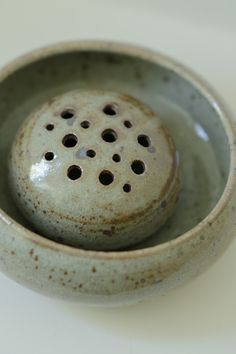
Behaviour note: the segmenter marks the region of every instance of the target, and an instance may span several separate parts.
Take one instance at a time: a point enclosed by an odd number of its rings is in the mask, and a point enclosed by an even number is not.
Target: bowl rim
[[[233,161],[236,161],[235,134],[231,118],[222,101],[207,83],[190,69],[169,57],[154,50],[126,43],[105,41],[88,40],[76,41],[62,42],[37,49],[20,56],[1,68],[0,73],[0,84],[13,73],[40,60],[45,59],[51,56],[77,51],[94,51],[111,53],[124,55],[148,61],[154,64],[159,64],[176,73],[197,88],[215,110],[220,120],[226,134],[229,144],[230,164],[228,177],[223,191],[218,201],[214,207],[204,219],[192,228],[176,238],[157,245],[136,250],[118,251],[106,251],[86,250],[62,244],[44,237],[28,229],[16,221],[0,208],[0,223],[6,224],[11,226],[13,232],[30,241],[40,247],[49,249],[52,251],[61,252],[73,256],[78,256],[87,258],[107,260],[112,259],[119,260],[151,256],[170,248],[178,246],[202,232],[205,228],[210,226],[213,222],[223,211],[232,198],[233,192],[236,185],[236,175]]]

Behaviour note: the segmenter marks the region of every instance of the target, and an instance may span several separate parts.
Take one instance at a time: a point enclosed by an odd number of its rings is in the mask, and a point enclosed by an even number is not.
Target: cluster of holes
[[[73,181],[79,179],[83,173],[79,165],[73,165],[68,168],[67,173],[68,178]],[[99,175],[99,180],[102,185],[107,186],[111,184],[114,180],[114,176],[111,172],[107,170],[103,170]],[[63,145],[67,148],[72,148],[76,146],[78,142],[78,139],[76,135],[71,133],[64,136],[62,140]],[[116,132],[112,129],[107,129],[102,132],[101,136],[104,141],[108,143],[112,143],[116,141],[118,137]],[[145,172],[145,165],[143,161],[139,160],[134,160],[131,164],[131,169],[135,174],[140,175]],[[115,104],[107,104],[103,109],[103,113],[109,116],[113,116],[117,115],[118,111],[118,106]],[[142,146],[146,148],[150,146],[151,144],[150,138],[146,135],[140,134],[137,138],[138,143]],[[74,117],[75,113],[73,109],[67,108],[61,112],[61,118],[66,119],[70,119]],[[44,156],[45,160],[52,161],[55,157],[53,152],[46,152]],[[91,126],[89,120],[85,120],[80,123],[80,125],[83,129],[87,129]],[[87,157],[93,158],[96,156],[96,152],[90,148],[86,153]],[[114,154],[111,159],[118,164],[122,160],[119,154]],[[131,191],[131,185],[127,183],[123,185],[123,191],[127,193]],[[129,129],[134,125],[128,120],[123,121],[124,126]],[[50,123],[46,125],[46,130],[50,131],[54,130],[54,123]]]
[[[114,175],[108,170],[103,170],[99,175],[99,179],[100,183],[106,186],[111,184],[112,183],[114,179]],[[129,193],[131,190],[131,185],[129,184],[124,184],[123,189],[124,192]]]

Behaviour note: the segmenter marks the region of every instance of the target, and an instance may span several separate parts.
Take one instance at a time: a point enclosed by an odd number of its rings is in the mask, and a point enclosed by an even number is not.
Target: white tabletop
[[[235,279],[236,267],[236,242],[234,242],[223,256],[206,272],[195,280],[163,297],[150,299],[141,304],[126,308],[112,309],[94,309],[46,298],[20,286],[0,274],[0,354],[41,354],[88,353],[105,354],[116,353],[207,354],[236,353],[236,283]],[[98,1],[66,0],[0,0],[0,66],[26,51],[55,42],[74,39],[104,39],[124,41],[149,47],[165,53],[179,60],[207,79],[210,83],[222,96],[236,117],[236,2],[232,0],[185,0],[102,0]]]

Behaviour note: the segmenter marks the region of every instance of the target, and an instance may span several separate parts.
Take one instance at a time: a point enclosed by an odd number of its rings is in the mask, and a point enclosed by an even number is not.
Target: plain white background
[[[111,309],[94,309],[46,298],[20,286],[0,274],[0,354],[24,354],[101,353],[170,354],[174,353],[189,354],[230,354],[236,352],[236,287],[235,277],[236,269],[236,243],[235,241],[221,259],[199,278],[163,297],[149,300],[142,304],[127,308]],[[236,117],[236,2],[232,0],[200,0],[196,1],[172,0],[102,0],[98,1],[66,0],[0,0],[0,66],[26,51],[58,41],[81,39],[104,39],[124,41],[149,47],[164,52],[192,68],[207,80],[222,96]]]

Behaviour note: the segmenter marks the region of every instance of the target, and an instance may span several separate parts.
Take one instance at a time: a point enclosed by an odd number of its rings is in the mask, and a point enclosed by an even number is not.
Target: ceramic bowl
[[[2,271],[18,282],[36,291],[52,296],[94,305],[119,305],[137,302],[152,294],[162,294],[202,272],[224,251],[234,237],[235,223],[236,188],[235,167],[236,156],[234,128],[224,107],[207,85],[189,70],[160,54],[147,50],[116,43],[94,42],[78,42],[61,44],[35,51],[13,62],[0,72],[0,154],[2,170],[0,177],[0,266]],[[114,252],[108,252],[85,250],[65,245],[48,239],[36,233],[24,218],[12,200],[8,177],[8,155],[16,132],[23,121],[33,110],[52,97],[77,89],[109,90],[129,95],[143,102],[159,115],[171,133],[178,151],[182,181],[182,190],[175,212],[162,228],[150,238],[132,248]]]

